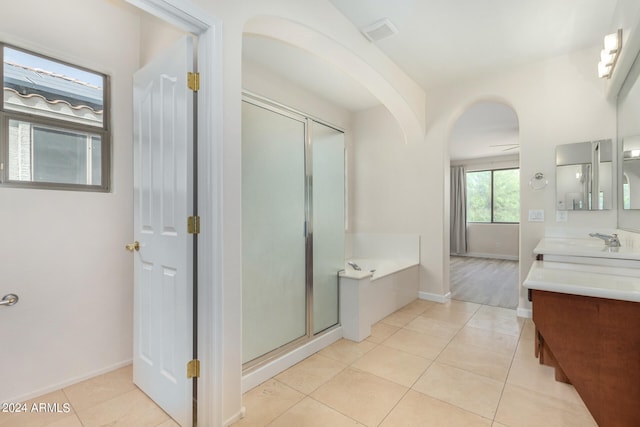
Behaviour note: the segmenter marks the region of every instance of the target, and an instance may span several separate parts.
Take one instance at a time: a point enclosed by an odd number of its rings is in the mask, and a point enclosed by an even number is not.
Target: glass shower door
[[[243,305],[243,364],[307,335],[305,237],[306,204],[305,199],[305,120],[284,112],[280,113],[244,101],[242,109],[243,134],[242,139],[242,189]]]
[[[338,287],[338,272],[344,268],[345,202],[344,133],[311,120],[310,125],[310,136],[312,151],[312,201],[313,247],[313,334],[318,333],[338,323],[339,294]]]

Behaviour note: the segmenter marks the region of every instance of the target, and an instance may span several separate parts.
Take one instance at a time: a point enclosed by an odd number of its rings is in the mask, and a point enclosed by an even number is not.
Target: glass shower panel
[[[281,114],[244,101],[242,112],[242,192],[243,308],[243,363],[251,361],[269,352],[306,335],[305,232],[305,122],[290,115]]]
[[[342,132],[316,122],[311,121],[310,127],[312,146],[312,202],[313,236],[313,334],[318,333],[338,323],[338,272],[344,268],[345,203],[344,136]]]

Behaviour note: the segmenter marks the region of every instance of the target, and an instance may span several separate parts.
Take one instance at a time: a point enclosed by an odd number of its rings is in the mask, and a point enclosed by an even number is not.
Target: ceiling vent
[[[392,36],[398,33],[398,30],[388,18],[385,18],[365,27],[361,28],[361,31],[365,37],[369,40],[373,42],[377,42]]]

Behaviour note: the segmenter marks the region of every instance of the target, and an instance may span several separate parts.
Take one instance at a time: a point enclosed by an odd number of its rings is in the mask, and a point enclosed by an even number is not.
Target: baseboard
[[[132,364],[132,359],[128,359],[91,372],[86,374],[51,385],[17,397],[6,399],[6,402],[24,402],[50,393],[78,383],[97,376],[102,375]]]
[[[273,377],[299,362],[337,341],[343,337],[343,331],[342,326],[334,329],[306,344],[290,352],[247,374],[242,377],[242,393],[244,393]]]
[[[426,292],[420,291],[418,297],[419,295],[419,300],[420,299],[442,303],[446,303],[450,301],[451,297],[451,292],[446,293],[448,294],[443,295]]]
[[[449,255],[454,256],[467,257],[482,258],[495,259],[506,260],[519,261],[519,256],[515,255],[506,255],[500,254],[482,253],[468,252],[464,254],[457,254],[453,253]]]
[[[531,319],[532,317],[532,309],[529,309],[518,307],[516,312],[518,317]]]
[[[232,425],[244,418],[246,414],[246,407],[242,406],[241,410],[233,416],[231,417],[223,423],[223,426],[227,427]]]

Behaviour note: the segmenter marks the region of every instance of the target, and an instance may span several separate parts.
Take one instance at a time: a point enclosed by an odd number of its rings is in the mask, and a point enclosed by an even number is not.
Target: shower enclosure
[[[242,136],[243,312],[243,363],[245,371],[302,344],[338,324],[338,271],[343,268],[344,260],[345,199],[344,136],[342,131],[290,109],[261,98],[245,94],[242,107]]]

